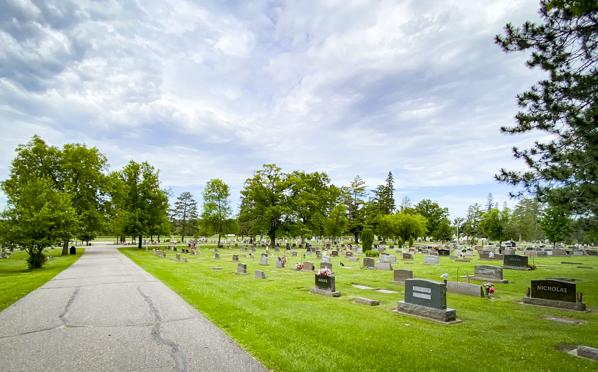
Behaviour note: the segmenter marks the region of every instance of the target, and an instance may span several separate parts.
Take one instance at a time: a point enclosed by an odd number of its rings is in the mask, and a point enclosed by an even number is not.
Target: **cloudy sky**
[[[373,190],[391,170],[397,182],[396,200],[407,196],[414,202],[428,197],[449,208],[452,218],[464,214],[468,204],[484,203],[489,192],[502,204],[511,188],[496,183],[492,177],[500,167],[518,168],[522,165],[511,158],[511,146],[528,144],[531,138],[500,135],[499,126],[512,123],[516,108],[514,97],[542,76],[524,66],[525,55],[505,55],[492,41],[507,21],[516,24],[537,19],[538,2],[533,0],[455,1],[242,1],[58,1],[0,0],[0,179],[6,179],[15,148],[37,134],[54,146],[75,142],[97,147],[108,157],[111,169],[118,169],[130,160],[148,161],[160,170],[162,185],[174,192],[191,191],[199,201],[203,185],[211,178],[221,178],[231,186],[235,205],[244,181],[265,163],[275,163],[285,170],[326,171],[337,186],[348,184],[355,175],[361,175]],[[0,207],[6,199],[0,194]]]

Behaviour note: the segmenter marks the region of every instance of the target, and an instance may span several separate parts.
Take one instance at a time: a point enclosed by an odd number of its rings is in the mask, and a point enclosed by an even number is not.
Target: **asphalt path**
[[[265,371],[264,367],[219,329],[172,291],[111,246],[90,246],[80,259],[43,286],[29,294],[0,313],[0,371]]]

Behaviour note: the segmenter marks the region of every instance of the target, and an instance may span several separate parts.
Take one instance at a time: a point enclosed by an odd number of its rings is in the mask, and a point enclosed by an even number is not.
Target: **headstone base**
[[[332,291],[324,290],[317,288],[313,287],[315,288],[310,289],[310,292],[314,294],[317,294],[332,297],[339,297],[341,296],[341,292],[336,291]]]
[[[354,303],[363,304],[371,306],[376,306],[380,304],[380,301],[372,299],[361,297],[356,297],[352,299],[353,304]]]
[[[528,267],[512,266],[502,266],[503,269],[519,270],[524,271],[528,271],[532,269]]]
[[[236,275],[247,275],[247,273],[235,272]]]
[[[403,313],[411,314],[444,322],[451,322],[457,320],[456,315],[456,310],[448,308],[443,310],[415,304],[407,303],[403,301],[399,301],[397,307],[397,311]]]
[[[543,306],[559,308],[574,310],[579,311],[586,311],[586,304],[578,302],[571,302],[554,300],[528,297],[524,297],[523,303],[528,304]]]
[[[497,283],[501,283],[505,284],[510,282],[509,281],[504,279],[500,280],[501,279],[496,279],[481,277],[475,276],[471,276],[467,278],[473,280],[475,280],[483,281],[484,282]]]

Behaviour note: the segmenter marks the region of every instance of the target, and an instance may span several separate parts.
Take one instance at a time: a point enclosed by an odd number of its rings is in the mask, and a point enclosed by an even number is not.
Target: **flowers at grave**
[[[322,268],[321,270],[320,268],[318,275],[321,276],[328,276],[326,277],[332,276],[332,271],[328,268]]]
[[[304,266],[302,263],[298,263],[295,265],[295,269],[298,271],[302,270]]]

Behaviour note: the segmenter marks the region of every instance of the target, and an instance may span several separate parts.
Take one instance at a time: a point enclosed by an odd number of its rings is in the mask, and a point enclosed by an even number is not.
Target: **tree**
[[[446,240],[447,232],[446,226],[448,226],[450,231],[450,221],[448,218],[448,209],[440,207],[437,203],[427,199],[422,199],[415,207],[415,212],[425,217],[427,221],[426,230],[426,236],[430,236],[437,240]]]
[[[337,238],[341,236],[346,230],[348,223],[348,219],[346,215],[346,209],[345,205],[341,203],[335,206],[331,211],[329,215],[325,220],[325,231],[326,235],[333,238]]]
[[[424,236],[426,232],[426,227],[427,221],[425,217],[419,214],[400,212],[398,213],[386,215],[382,217],[379,226],[379,234],[383,236],[390,237],[394,239],[399,239],[404,242]]]
[[[71,197],[72,205],[76,212],[78,220],[76,237],[83,241],[93,240],[104,227],[106,220],[107,182],[104,172],[107,166],[107,158],[94,147],[90,148],[79,144],[65,144],[61,153],[60,170],[60,176],[62,187]],[[63,243],[63,255],[68,254],[68,240]]]
[[[365,228],[364,228],[361,234],[362,242],[362,247],[364,252],[371,250],[374,239],[374,235],[372,229],[368,227],[367,227]]]
[[[491,240],[499,241],[499,247],[506,239],[510,238],[509,231],[510,216],[508,208],[501,211],[497,208],[494,208],[489,211],[482,214],[479,226],[483,233]]]
[[[465,234],[472,240],[477,237],[481,236],[482,231],[479,225],[480,223],[483,212],[481,208],[480,204],[476,203],[468,207],[467,215],[462,229]]]
[[[219,179],[211,179],[206,184],[203,195],[204,203],[203,205],[202,220],[210,226],[218,235],[218,239],[217,246],[220,248],[221,236],[232,213],[229,200],[230,196],[229,186],[223,181]]]
[[[539,224],[539,221],[542,211],[541,205],[537,200],[529,198],[523,198],[518,204],[513,211],[512,218],[512,224],[515,230],[515,235],[517,235],[520,240],[531,241],[537,240],[542,238],[542,231]]]
[[[540,5],[541,24],[527,22],[520,28],[507,23],[503,35],[496,36],[496,43],[507,53],[525,51],[532,51],[527,63],[528,67],[540,69],[547,72],[548,78],[540,81],[529,90],[516,97],[520,109],[515,118],[515,126],[501,128],[502,132],[508,134],[520,134],[536,132],[544,136],[527,149],[513,148],[514,158],[523,160],[529,169],[522,171],[512,171],[501,169],[496,177],[499,181],[524,187],[518,195],[528,191],[541,201],[548,202],[553,206],[570,209],[572,213],[590,221],[589,226],[598,227],[598,163],[598,135],[596,119],[598,115],[598,73],[597,68],[598,2],[591,0],[541,0]]]
[[[356,244],[359,243],[359,236],[363,228],[364,222],[364,218],[361,210],[364,204],[365,204],[364,199],[366,192],[366,184],[358,174],[347,188],[347,186],[341,187],[341,197],[347,208],[347,215],[349,222],[348,229],[354,236],[354,240]]]
[[[168,201],[166,192],[160,188],[159,179],[159,172],[147,162],[139,163],[131,160],[123,169],[112,176],[112,198],[115,209],[120,210],[118,230],[124,234],[138,237],[138,247],[142,248],[142,238],[156,230],[163,228],[164,222],[167,221]]]
[[[463,217],[458,217],[453,220],[455,231],[456,229],[455,234],[457,238],[457,243],[459,243],[461,232],[462,234],[462,227],[465,220]]]
[[[556,243],[561,242],[569,238],[572,232],[572,222],[566,210],[555,206],[550,206],[544,210],[542,217],[539,222],[542,229],[547,238],[556,246]]]
[[[374,191],[374,199],[376,203],[378,211],[378,215],[384,215],[388,214],[393,213],[395,209],[394,190],[394,179],[392,173],[393,172],[389,172],[385,182],[385,184],[378,186]]]
[[[291,210],[289,203],[290,187],[287,174],[283,173],[282,169],[274,164],[265,164],[262,169],[255,172],[253,177],[246,180],[244,188],[241,192],[240,222],[244,229],[252,233],[260,233],[264,232],[270,237],[270,246],[274,249],[277,233],[283,229],[290,221]]]
[[[1,218],[6,219],[6,230],[3,235],[4,243],[13,246],[19,246],[25,249],[29,256],[27,260],[30,269],[42,267],[45,261],[43,250],[61,240],[66,236],[72,236],[77,228],[77,217],[68,193],[55,190],[50,179],[33,175],[28,179],[20,180],[18,185],[13,184],[10,188],[4,187],[4,182],[2,186],[8,197],[8,207]]]
[[[184,242],[185,236],[192,235],[195,231],[197,224],[198,215],[197,204],[190,192],[182,192],[177,199],[171,216],[178,225],[181,236],[181,241]]]
[[[53,146],[49,146],[38,136],[34,136],[28,144],[17,146],[17,155],[12,163],[11,175],[4,183],[4,187],[7,194],[18,193],[19,188],[32,179],[39,179],[48,181],[46,185],[55,191],[68,194],[68,198],[76,214],[75,229],[62,229],[64,235],[60,239],[63,243],[63,255],[68,253],[68,245],[71,238],[76,237],[88,241],[94,238],[103,227],[105,221],[106,185],[104,171],[108,160],[95,148],[88,148],[83,145],[75,144],[65,144],[62,150]]]
[[[295,236],[301,236],[302,240],[306,237],[310,237],[314,235],[322,236],[325,232],[325,220],[328,213],[334,206],[340,192],[338,188],[330,184],[330,180],[327,174],[319,172],[308,173],[297,171],[290,173],[288,181],[290,189],[289,202],[292,211],[293,231]]]

